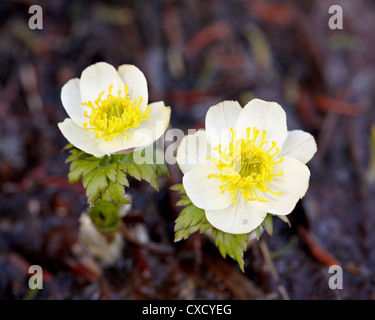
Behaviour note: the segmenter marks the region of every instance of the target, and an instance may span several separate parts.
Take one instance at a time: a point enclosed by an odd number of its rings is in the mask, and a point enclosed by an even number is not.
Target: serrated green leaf
[[[159,186],[157,182],[157,175],[152,165],[147,164],[143,164],[141,165],[137,165],[137,167],[141,175],[141,178],[146,181],[150,183],[158,192],[159,190]]]
[[[92,177],[90,181],[90,184],[95,184],[102,194],[108,187],[108,182],[106,174],[105,169],[101,168],[91,171],[95,173]]]
[[[69,183],[72,184],[77,182],[81,179],[83,174],[86,170],[85,168],[81,167],[77,167],[74,169],[70,170],[70,172],[68,174]]]
[[[107,178],[104,169],[100,168],[93,170],[83,178],[83,182],[85,187],[86,187],[86,194],[90,203],[94,203],[98,199],[101,194],[105,192],[108,186]]]
[[[94,182],[100,185],[101,187],[100,191],[104,192],[104,188],[103,185],[108,185],[107,183],[107,179],[104,170],[98,168],[91,171],[83,177],[82,182],[85,188],[87,188],[91,181],[91,180],[95,178]]]
[[[117,163],[110,163],[110,164],[105,167],[104,166],[105,173],[108,179],[109,179],[114,182],[116,182],[117,170]]]
[[[261,225],[267,233],[271,236],[272,236],[273,232],[273,218],[271,214],[267,214]]]
[[[89,161],[80,159],[76,159],[78,160],[74,160],[71,164],[71,169],[75,169],[75,168],[79,167],[84,169],[84,175],[85,175],[90,172],[94,169],[98,167],[100,163],[100,160]]]
[[[118,168],[117,173],[117,178],[116,178],[118,183],[127,187],[129,187],[129,182],[124,171],[122,169]]]
[[[175,231],[174,242],[177,242],[183,239],[187,239],[190,235],[190,234],[189,230],[182,229],[180,230]]]
[[[184,229],[185,229],[190,226],[193,226],[205,219],[205,213],[203,209],[198,208],[195,206],[191,204],[183,209],[180,214],[175,223],[175,230]]]
[[[194,206],[189,198],[186,194],[185,190],[182,184],[176,184],[169,189],[174,190],[181,192],[182,196],[181,200],[177,202],[177,205],[182,206],[186,206],[180,213],[178,217],[175,222],[175,237],[174,241],[176,242],[180,240],[188,238],[191,234],[197,231],[201,233],[206,231],[211,228],[211,224],[207,220],[205,216],[205,210],[201,209]]]
[[[108,189],[110,195],[112,200],[116,202],[126,203],[130,203],[130,201],[126,198],[125,193],[124,187],[121,184],[110,181]]]
[[[84,154],[84,152],[76,149],[75,148],[72,152],[71,150],[71,155],[67,158],[65,162],[67,163],[73,161],[77,159],[82,155]]]
[[[136,179],[136,180],[141,181],[142,179],[140,171],[135,165],[127,165],[126,168],[127,173]]]
[[[174,241],[176,242],[180,240],[188,238],[191,234],[197,231],[203,232],[209,229],[211,225],[207,220],[205,214],[205,210],[198,208],[192,204],[190,204],[183,209],[180,213],[178,218],[176,220],[174,229],[175,233],[175,237]]]
[[[226,255],[227,255],[238,262],[240,268],[244,273],[244,265],[243,256],[246,249],[247,242],[249,234],[229,234],[215,228],[212,229],[212,234],[215,240],[215,243],[218,248],[221,254],[225,259]]]
[[[204,222],[203,220],[200,226],[200,230],[199,228],[200,233],[203,233],[210,229],[213,226],[207,221],[209,220],[205,220]]]
[[[111,202],[113,201],[108,188],[107,188],[103,194],[101,195],[101,199],[104,201]]]
[[[89,203],[93,204],[98,200],[100,193],[100,189],[94,184],[88,184],[86,188],[86,194]]]
[[[175,204],[178,206],[186,206],[193,203],[191,201],[190,199],[187,195],[185,195]]]
[[[88,185],[93,173],[90,172],[90,173],[83,177],[82,182],[82,183],[85,189],[86,188],[87,188]]]
[[[72,183],[78,182],[81,178],[86,191],[87,198],[89,203],[93,204],[100,199],[113,202],[129,203],[125,196],[124,186],[129,187],[129,182],[127,176],[127,168],[131,174],[140,180],[142,179],[141,174],[135,164],[131,154],[124,154],[105,156],[99,159],[76,148],[72,148],[69,152],[71,154],[67,161],[71,162],[69,176],[69,181]],[[148,174],[147,178],[155,184],[155,172],[157,167],[153,164],[144,170]],[[153,168],[153,175],[150,169]]]
[[[243,256],[246,249],[249,234],[232,234],[226,233],[215,228],[210,224],[206,218],[204,210],[196,207],[191,202],[182,184],[176,184],[169,189],[178,191],[182,194],[182,198],[176,205],[183,205],[187,204],[185,208],[180,213],[175,222],[175,242],[189,237],[191,233],[198,231],[202,233],[212,228],[212,234],[214,238],[215,244],[218,247],[219,251],[224,258],[228,255],[233,259],[238,262],[240,268],[244,273],[244,265]]]

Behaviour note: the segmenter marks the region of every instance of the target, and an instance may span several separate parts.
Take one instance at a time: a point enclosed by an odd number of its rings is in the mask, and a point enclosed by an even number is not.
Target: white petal
[[[240,133],[242,137],[246,137],[247,128],[251,128],[254,127],[261,131],[257,140],[259,143],[263,130],[266,130],[266,135],[265,140],[269,142],[265,145],[265,149],[271,146],[271,142],[274,141],[280,149],[286,139],[287,135],[286,114],[282,107],[278,104],[274,102],[269,102],[258,99],[253,99],[244,107],[238,118],[236,125],[236,130]]]
[[[295,158],[303,163],[306,163],[311,160],[311,159],[317,150],[317,146],[314,137],[310,134],[301,130],[295,130],[291,131],[288,131],[288,135],[280,153],[280,156],[285,156]]]
[[[251,202],[245,201],[241,194],[236,195],[237,204],[233,204],[233,203],[226,208],[221,210],[205,210],[207,220],[216,228],[224,232],[235,234],[243,234],[251,232],[261,224],[266,216],[267,212],[258,209],[252,206]]]
[[[125,137],[121,135],[117,135],[112,141],[101,141],[100,148],[105,154],[110,154],[129,149],[135,149],[144,148],[150,145],[162,136],[169,124],[171,110],[170,107],[165,107],[164,102],[157,102],[150,104],[151,109],[149,113],[150,118],[141,122],[139,126],[131,129],[124,132]]]
[[[280,191],[284,193],[280,195],[276,195],[269,192],[263,193],[259,192],[259,196],[266,199],[267,202],[252,201],[254,206],[269,213],[281,215],[287,215],[294,209],[299,199],[303,197],[308,189],[310,174],[310,172],[307,166],[295,158],[284,157],[283,161],[279,164],[275,165],[274,173],[279,173],[283,171],[282,176],[275,176],[273,181],[268,184],[271,191]]]
[[[65,138],[73,145],[79,149],[85,152],[93,155],[99,158],[104,156],[104,154],[99,148],[100,140],[95,137],[95,132],[91,130],[86,130],[82,128],[70,119],[68,118],[62,122],[58,123],[58,126]]]
[[[211,153],[211,148],[206,139],[206,132],[203,130],[199,130],[194,134],[190,134],[185,136],[182,140],[177,150],[177,154],[176,159],[179,166],[182,172],[185,173],[200,164],[206,164],[211,161],[206,159]]]
[[[238,118],[242,110],[240,104],[236,101],[224,101],[212,107],[207,111],[205,122],[205,126],[207,134],[207,139],[213,148],[221,142],[223,150],[227,146],[232,139],[230,128],[234,129]]]
[[[126,150],[129,149],[134,149],[136,145],[133,145],[139,141],[135,140],[133,135],[132,135],[128,138],[126,138],[121,135],[116,135],[112,140],[106,141],[103,139],[101,139],[99,147],[102,152],[108,155],[116,153],[120,151]]]
[[[147,81],[142,71],[134,65],[130,65],[126,64],[127,65],[121,65],[118,69],[118,73],[124,84],[129,87],[128,95],[129,93],[131,100],[135,99],[139,100],[140,97],[142,97],[142,102],[140,106],[141,110],[143,111],[147,109],[148,101],[148,92]]]
[[[83,105],[81,105],[80,84],[80,80],[77,78],[69,80],[62,88],[61,95],[62,104],[70,118],[78,125],[82,127],[88,120],[84,115],[85,109]]]
[[[107,96],[110,85],[113,85],[112,92],[113,96],[118,96],[118,92],[120,89],[123,97],[124,95],[124,85],[116,69],[111,65],[104,62],[100,62],[95,64],[88,67],[82,72],[80,80],[80,90],[82,102],[92,101],[96,100],[101,92],[105,92],[103,98]]]
[[[204,165],[199,165],[186,173],[183,178],[183,184],[187,194],[195,206],[204,209],[216,210],[228,207],[232,202],[232,195],[228,192],[221,193],[220,187],[222,184],[218,179],[213,177],[209,179],[206,177],[210,174],[220,173],[214,165],[210,164],[202,164]]]
[[[137,148],[142,148],[146,147],[151,144],[157,140],[163,135],[167,128],[169,124],[171,112],[171,108],[164,105],[164,102],[160,101],[149,104],[150,109],[149,114],[150,118],[141,122],[139,126],[126,131],[126,134],[135,135],[137,136],[137,142],[135,146]]]

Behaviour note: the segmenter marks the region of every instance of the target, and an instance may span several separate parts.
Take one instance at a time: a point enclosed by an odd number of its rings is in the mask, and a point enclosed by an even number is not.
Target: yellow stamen
[[[223,151],[220,143],[215,149],[219,154],[219,160],[213,157],[209,157],[221,173],[217,174],[209,174],[207,178],[217,178],[224,184],[220,187],[223,194],[227,190],[233,195],[232,202],[238,203],[234,200],[239,191],[246,201],[255,201],[266,202],[267,200],[260,197],[259,192],[265,193],[270,192],[275,195],[281,195],[282,191],[272,191],[266,182],[272,182],[274,177],[283,175],[283,170],[278,173],[273,173],[275,165],[283,162],[283,157],[276,157],[280,150],[276,146],[276,142],[272,141],[270,150],[263,149],[263,146],[269,142],[265,140],[266,134],[266,130],[262,130],[260,141],[257,141],[260,133],[259,129],[249,127],[246,131],[246,140],[236,137],[236,131],[231,127],[232,139],[227,148]],[[251,130],[253,134],[251,138]]]
[[[104,95],[104,91],[100,92],[97,99],[93,101],[83,102],[82,105],[89,107],[91,111],[86,111],[83,115],[90,120],[84,124],[84,128],[88,130],[94,130],[96,138],[100,139],[103,138],[107,141],[113,140],[117,135],[121,134],[123,137],[128,138],[125,132],[130,129],[138,126],[143,121],[149,119],[150,106],[143,113],[140,108],[142,102],[142,98],[130,100],[129,89],[125,84],[123,96],[121,90],[118,91],[118,96],[116,97],[111,93],[114,85],[110,85],[108,89],[108,93],[105,99],[101,99]]]

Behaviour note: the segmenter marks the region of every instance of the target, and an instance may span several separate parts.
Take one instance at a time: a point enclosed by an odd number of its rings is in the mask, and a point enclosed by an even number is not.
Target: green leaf
[[[271,214],[267,214],[261,225],[267,233],[271,236],[272,236],[273,230],[273,218]]]
[[[108,189],[110,195],[112,200],[116,202],[120,202],[125,204],[131,202],[126,198],[125,193],[124,186],[118,183],[114,183],[111,181],[110,181]]]
[[[244,265],[243,256],[246,249],[249,234],[234,234],[226,233],[213,227],[212,234],[215,240],[215,243],[219,250],[219,251],[224,258],[228,255],[233,259],[237,261],[241,270],[244,272]]]
[[[101,195],[101,199],[104,201],[111,202],[113,201],[111,195],[109,191],[109,189],[108,189]]]
[[[178,217],[175,222],[175,228],[174,226],[175,236],[174,241],[176,242],[189,237],[193,233],[198,231],[202,233],[210,229],[212,225],[207,221],[204,210],[194,206],[188,196],[187,196],[182,184],[176,184],[169,189],[174,190],[181,192],[182,196],[181,200],[177,202],[177,206],[186,206],[180,213]]]
[[[108,179],[109,179],[114,182],[116,182],[117,172],[117,168],[118,164],[116,163],[110,163],[108,166],[104,167],[105,173]]]
[[[289,225],[290,228],[291,225],[289,219],[288,220],[287,216],[283,215],[277,215],[278,218],[281,219],[281,220]]]
[[[72,184],[77,182],[81,179],[83,174],[84,174],[85,170],[85,168],[81,167],[76,167],[75,169],[71,169],[69,173],[68,174],[69,183]]]
[[[187,195],[185,195],[175,204],[178,206],[186,206],[192,203],[190,199]]]
[[[142,179],[147,181],[148,182],[158,191],[159,191],[159,187],[157,181],[157,175],[155,170],[152,165],[147,164],[143,164],[141,165],[137,165],[137,167],[141,175],[141,177]]]
[[[70,183],[74,183],[77,182],[84,176],[90,172],[98,166],[100,162],[100,160],[92,161],[89,162],[84,160],[78,159],[72,162],[70,166],[70,171],[68,175],[69,181]]]
[[[260,227],[257,227],[255,230],[256,236],[258,241],[260,239],[261,233]]]
[[[240,269],[244,272],[244,265],[243,256],[246,249],[249,236],[250,233],[246,234],[232,234],[226,233],[215,228],[210,224],[206,218],[204,210],[197,207],[193,204],[187,195],[185,190],[182,184],[177,184],[169,188],[172,190],[179,191],[182,195],[181,200],[177,202],[177,205],[186,206],[180,213],[175,222],[175,241],[188,238],[193,233],[197,231],[204,232],[211,229],[215,244],[224,258],[228,255],[233,259],[238,262]]]
[[[174,229],[175,233],[175,237],[174,241],[176,242],[189,237],[193,232],[199,231],[202,233],[209,229],[211,225],[207,220],[205,214],[205,210],[198,208],[192,204],[190,204],[183,209],[180,213],[178,218],[176,220]]]
[[[114,155],[113,156],[116,162],[118,162],[121,167],[127,174],[140,181],[144,180],[148,182],[157,190],[159,190],[159,186],[157,180],[158,176],[163,175],[169,176],[168,167],[164,164],[155,164],[156,160],[154,154],[154,159],[150,158],[146,159],[145,163],[139,164],[134,162],[133,153],[128,154]],[[154,161],[154,163],[151,162]]]
[[[79,157],[84,154],[84,152],[77,149],[76,149],[72,151],[70,156],[67,158],[65,162],[67,163],[77,159]]]
[[[94,184],[88,184],[86,188],[86,195],[90,204],[94,204],[98,199],[100,194],[100,189]]]
[[[68,145],[67,143],[67,145],[63,147],[62,151],[68,150],[74,147],[73,145],[69,143]]]
[[[118,183],[127,187],[129,187],[129,182],[124,171],[122,169],[118,168],[117,172],[117,176],[116,178]]]
[[[103,193],[106,189],[108,187],[108,183],[106,174],[104,169],[102,168],[98,168],[94,170],[93,170],[84,177],[83,182],[86,188],[89,184],[93,187],[98,188],[100,193]]]
[[[106,174],[105,169],[101,168],[99,169],[94,170],[91,172],[96,172],[96,175],[93,176],[90,181],[90,184],[95,184],[98,189],[99,187],[100,192],[102,193],[107,189],[108,185],[107,175]]]
[[[99,163],[100,163],[100,159],[98,159],[93,161],[89,161],[82,159],[77,159],[73,161],[70,166],[71,170],[73,170],[78,168],[82,168],[84,170],[84,174],[86,174],[90,172],[92,170],[98,167]]]
[[[186,194],[185,190],[183,186],[183,184],[176,184],[172,186],[171,185],[170,190],[177,191],[178,191],[182,194]]]
[[[142,179],[141,174],[138,168],[134,165],[127,165],[126,168],[127,173],[136,179],[136,180],[141,181]]]
[[[71,162],[70,167],[70,171],[68,175],[70,183],[75,183],[81,180],[86,191],[89,203],[93,205],[97,200],[101,199],[114,202],[129,203],[130,201],[126,199],[124,187],[129,187],[128,175],[133,177],[138,180],[147,180],[155,189],[159,188],[157,181],[158,175],[163,174],[169,175],[166,165],[146,164],[139,165],[134,162],[133,153],[127,154],[117,154],[109,156],[105,156],[99,159],[76,148],[69,144],[65,149],[69,149],[70,155],[66,161]]]

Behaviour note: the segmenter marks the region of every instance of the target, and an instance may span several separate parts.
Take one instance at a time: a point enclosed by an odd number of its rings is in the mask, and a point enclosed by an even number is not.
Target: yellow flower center
[[[124,91],[125,95],[121,95],[122,91],[118,89],[118,97],[111,94],[113,86],[110,84],[106,98],[102,99],[104,92],[103,90],[94,102],[90,101],[81,103],[91,109],[90,115],[87,111],[83,114],[90,120],[84,124],[84,128],[90,130],[94,130],[96,138],[103,138],[107,141],[113,140],[117,135],[121,134],[123,137],[128,138],[125,132],[130,129],[138,126],[143,121],[149,119],[150,106],[143,113],[140,108],[142,101],[142,97],[131,100],[128,92],[129,88],[125,84]]]
[[[221,173],[217,174],[209,174],[207,178],[209,179],[213,177],[219,179],[223,184],[220,188],[222,192],[228,191],[233,195],[232,202],[236,204],[235,197],[239,191],[246,201],[255,201],[266,202],[267,200],[259,196],[259,192],[270,192],[276,195],[281,195],[283,192],[270,190],[268,183],[272,181],[275,176],[282,176],[283,172],[277,173],[273,173],[275,165],[283,161],[283,157],[276,157],[280,151],[273,140],[270,150],[263,149],[263,146],[268,143],[265,139],[266,133],[264,129],[260,138],[260,142],[256,142],[261,131],[253,127],[253,136],[250,140],[251,128],[247,128],[247,139],[237,139],[236,135],[236,131],[231,128],[232,139],[227,148],[223,151],[220,143],[215,149],[220,154],[219,159],[210,157]]]

